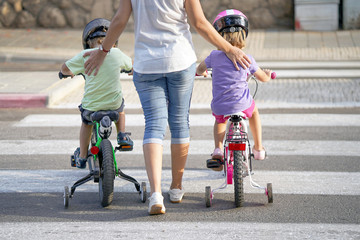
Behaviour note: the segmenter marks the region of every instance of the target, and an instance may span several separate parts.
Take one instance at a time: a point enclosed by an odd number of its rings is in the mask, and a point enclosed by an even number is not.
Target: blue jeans
[[[178,144],[187,143],[190,141],[189,126],[189,113],[190,105],[195,75],[196,65],[195,63],[187,69],[181,71],[161,74],[143,74],[134,72],[133,80],[141,102],[145,117],[145,130],[143,144],[152,143],[161,144],[162,145],[168,122],[171,134],[171,144]]]

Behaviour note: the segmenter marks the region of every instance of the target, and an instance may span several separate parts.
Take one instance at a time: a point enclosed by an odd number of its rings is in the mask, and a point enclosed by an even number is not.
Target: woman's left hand
[[[245,69],[249,67],[251,62],[247,55],[240,49],[236,47],[232,47],[229,52],[226,53],[227,57],[232,61],[234,65],[237,70],[240,70],[238,63],[240,64],[243,69]]]

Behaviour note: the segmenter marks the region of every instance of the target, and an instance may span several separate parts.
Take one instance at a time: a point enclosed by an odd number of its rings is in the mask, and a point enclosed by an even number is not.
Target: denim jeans
[[[171,134],[171,144],[177,144],[188,143],[190,139],[189,128],[189,114],[190,104],[195,76],[196,64],[195,64],[184,70],[175,72],[160,74],[143,74],[134,72],[133,80],[141,102],[145,117],[145,130],[143,144],[152,143],[162,144],[168,123]]]

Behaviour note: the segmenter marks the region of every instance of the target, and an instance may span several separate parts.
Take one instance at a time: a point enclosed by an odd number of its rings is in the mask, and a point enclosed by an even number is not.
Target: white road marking
[[[298,155],[302,156],[307,155],[324,156],[360,156],[360,141],[334,141],[288,140],[284,141],[276,140],[266,140],[262,142],[266,147],[269,155]],[[0,155],[38,155],[61,154],[65,154],[69,155],[73,153],[76,148],[79,144],[79,140],[0,140],[0,144],[1,148]],[[191,140],[190,145],[189,154],[210,154],[213,149],[213,140]],[[134,150],[130,152],[126,152],[120,153],[125,155],[142,154],[142,140],[134,140]],[[170,154],[170,140],[164,140],[164,154]],[[114,147],[115,145],[116,141],[112,141]]]
[[[262,126],[360,126],[360,114],[261,114]],[[80,114],[30,114],[20,121],[14,124],[15,127],[80,127],[81,123]],[[210,114],[190,114],[190,126],[212,126],[214,122],[214,117]],[[145,123],[143,114],[126,114],[126,126],[144,126]]]
[[[254,171],[253,180],[262,186],[266,186],[267,183],[273,183],[273,194],[304,194],[327,195],[360,195],[360,173],[356,172],[317,172],[271,171]],[[70,186],[76,181],[89,173],[87,169],[81,170],[75,169],[68,170],[0,170],[0,192],[4,193],[19,192],[63,192],[65,185]],[[183,185],[186,192],[197,193],[203,193],[205,190],[205,186],[210,186],[214,189],[219,187],[226,181],[222,172],[215,172],[209,169],[199,170],[188,170],[184,173]],[[115,181],[115,192],[136,192],[134,184],[118,178]],[[147,177],[145,169],[125,169],[123,172],[133,177],[139,182],[147,182]],[[162,170],[162,188],[164,192],[167,192],[171,183],[171,170]],[[98,184],[91,181],[79,187],[75,191],[94,192],[98,192]],[[245,193],[264,193],[264,190],[252,188],[249,183],[249,177],[246,177],[244,183]],[[226,189],[220,191],[214,194],[229,193],[233,193],[233,186],[229,185]],[[331,184],[329,184],[329,179],[332,179]]]
[[[312,239],[316,240],[331,239],[360,239],[360,226],[355,224],[291,223],[272,223],[250,222],[163,222],[159,221],[153,222],[99,222],[93,221],[91,222],[38,222],[0,223],[0,234],[4,239],[13,240],[41,239],[45,240],[62,239],[75,239],[79,240],[92,238],[95,239],[195,239],[240,239],[243,237],[247,239],[251,239],[268,240],[270,235],[272,239]]]

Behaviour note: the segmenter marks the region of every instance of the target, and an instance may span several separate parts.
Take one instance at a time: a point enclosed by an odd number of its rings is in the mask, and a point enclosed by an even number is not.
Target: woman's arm
[[[111,22],[110,26],[102,45],[104,50],[110,50],[117,40],[125,28],[131,14],[132,10],[131,4],[131,0],[121,0],[119,7]],[[94,75],[96,76],[100,67],[105,59],[106,53],[100,50],[93,50],[95,51],[88,52],[84,54],[84,57],[90,56],[88,60],[84,64],[86,74],[91,75],[95,69]]]
[[[239,70],[238,63],[244,68],[249,67],[251,62],[244,52],[238,48],[233,46],[224,39],[220,35],[208,21],[205,17],[199,0],[185,0],[185,7],[189,20],[191,24],[202,37],[215,46],[220,50],[226,53],[227,57],[232,61],[235,67]]]

